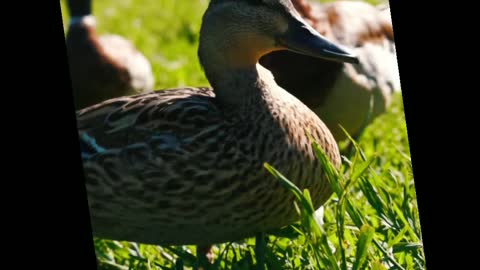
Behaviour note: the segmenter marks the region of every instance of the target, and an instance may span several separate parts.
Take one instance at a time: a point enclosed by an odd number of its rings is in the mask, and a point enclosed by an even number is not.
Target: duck
[[[340,45],[349,49],[357,55],[360,62],[358,65],[328,61],[290,51],[276,51],[266,55],[260,60],[261,64],[272,72],[278,85],[286,89],[318,114],[333,134],[338,143],[348,138],[344,130],[356,140],[360,137],[364,129],[378,117],[387,111],[391,103],[394,93],[401,91],[400,79],[395,48],[393,28],[389,6],[374,6],[366,2],[358,1],[338,1],[326,3],[313,2],[306,0],[292,0],[295,8],[308,23],[321,34]],[[372,98],[374,106],[370,106]]]
[[[288,225],[298,220],[293,194],[282,186],[263,166],[268,163],[290,179],[301,189],[310,189],[313,204],[317,208],[328,200],[332,191],[310,140],[315,140],[333,165],[338,169],[341,164],[339,148],[331,132],[318,116],[302,102],[277,84],[271,72],[258,63],[263,55],[278,50],[289,50],[330,61],[358,63],[356,55],[324,37],[305,22],[289,0],[211,0],[202,18],[199,38],[198,59],[211,86],[173,88],[158,90],[149,93],[113,98],[77,111],[76,116],[93,235],[99,238],[155,245],[194,245],[207,248],[213,244],[237,241]]]
[[[67,55],[72,85],[74,104],[77,110],[87,107],[112,98],[149,92],[153,90],[155,81],[151,64],[148,60],[139,50],[135,48],[132,42],[121,36],[113,34],[98,35],[96,28],[96,18],[92,13],[92,0],[68,0],[67,5],[70,12],[70,17],[66,39]]]

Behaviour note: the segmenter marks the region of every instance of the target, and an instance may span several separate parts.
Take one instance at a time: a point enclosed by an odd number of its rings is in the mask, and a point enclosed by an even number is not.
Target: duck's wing
[[[181,89],[171,89],[133,96],[122,97],[109,100],[93,106],[77,111],[77,126],[80,139],[82,155],[85,160],[104,153],[121,152],[129,148],[144,144],[167,148],[180,149],[183,144],[204,130],[211,128],[222,122],[222,116],[213,99],[213,91],[208,88],[183,88]]]
[[[182,237],[177,235],[183,231],[177,226],[184,223],[188,215],[185,231],[189,232],[193,229],[207,230],[209,220],[217,220],[216,216],[224,216],[232,210],[218,203],[212,206],[211,196],[217,196],[213,203],[224,201],[240,189],[243,181],[231,182],[223,179],[232,179],[241,172],[251,172],[238,164],[238,151],[230,147],[233,156],[222,155],[222,150],[227,144],[223,127],[225,119],[216,104],[211,89],[183,88],[109,100],[77,112],[78,129],[82,152],[84,174],[94,235],[103,238],[148,243],[182,244],[185,239],[191,241],[197,237],[201,240],[200,232]],[[214,214],[206,215],[211,210]]]

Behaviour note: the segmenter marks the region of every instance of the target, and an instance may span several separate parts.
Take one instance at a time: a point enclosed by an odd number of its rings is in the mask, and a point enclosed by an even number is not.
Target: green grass
[[[298,197],[298,208],[302,215],[302,220],[269,236],[265,259],[269,269],[425,269],[425,263],[409,148],[401,95],[396,95],[389,112],[378,118],[367,129],[357,145],[358,149],[352,157],[344,160],[342,168],[338,172],[327,166],[330,181],[336,192],[325,205],[324,217],[321,226],[316,222],[317,218],[310,207],[308,191],[298,190],[272,168],[268,168]],[[103,0],[94,2],[94,13],[98,20],[98,33],[115,33],[129,38],[152,61],[157,89],[184,86],[202,86],[209,85],[197,61],[197,39],[202,14],[209,0]],[[95,239],[95,249],[103,269],[195,269],[198,262],[194,246],[163,247],[124,242]],[[240,242],[217,245],[214,249],[217,263],[212,269],[252,269],[256,265],[254,239],[246,239]],[[69,18],[64,0],[61,1],[65,30]],[[324,156],[318,150],[319,159]]]

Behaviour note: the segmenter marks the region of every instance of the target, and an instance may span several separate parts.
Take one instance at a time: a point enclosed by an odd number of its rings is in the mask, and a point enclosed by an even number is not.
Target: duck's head
[[[91,0],[68,0],[67,3],[68,7],[70,11],[70,15],[73,17],[79,17],[86,16],[91,14],[91,9],[92,5]]]
[[[75,28],[92,28],[92,29],[96,26],[96,22],[94,17],[92,14],[92,0],[67,0],[67,4],[70,14],[70,29]]]
[[[276,50],[289,50],[301,54],[333,61],[353,63],[358,63],[356,56],[322,36],[302,19],[295,9],[290,0],[211,0],[208,8],[204,15],[200,35],[199,57],[204,68],[210,61],[219,65],[220,60],[223,69],[230,68],[235,69],[255,65],[262,56]]]

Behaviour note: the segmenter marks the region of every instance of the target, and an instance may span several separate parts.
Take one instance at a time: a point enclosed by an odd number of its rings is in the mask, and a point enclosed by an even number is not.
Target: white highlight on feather
[[[70,26],[75,25],[83,24],[84,25],[94,27],[96,26],[96,20],[94,16],[92,15],[87,15],[83,16],[74,16],[70,18]]]

